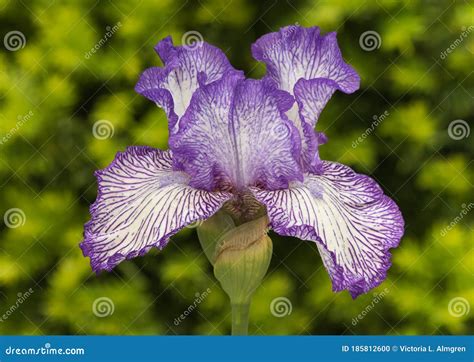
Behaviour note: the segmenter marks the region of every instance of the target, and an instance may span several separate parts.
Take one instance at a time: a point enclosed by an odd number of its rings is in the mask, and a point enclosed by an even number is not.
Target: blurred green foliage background
[[[344,58],[361,73],[362,89],[353,95],[335,94],[324,111],[316,128],[327,133],[330,142],[321,147],[322,158],[342,162],[377,179],[387,193],[399,203],[406,221],[406,234],[399,248],[393,251],[393,264],[387,280],[376,290],[353,301],[347,292],[334,294],[314,243],[273,235],[274,253],[270,270],[251,307],[250,334],[472,334],[474,301],[473,162],[473,134],[451,138],[448,130],[453,120],[464,120],[469,132],[474,113],[473,55],[474,51],[473,6],[467,1],[257,1],[246,0],[150,1],[92,1],[0,0],[0,35],[4,41],[9,32],[18,31],[25,37],[16,44],[0,44],[0,217],[12,209],[21,209],[14,227],[8,227],[9,219],[0,225],[0,315],[18,305],[11,314],[0,320],[0,334],[227,334],[230,330],[230,307],[201,251],[194,228],[182,230],[162,252],[152,251],[147,256],[123,263],[111,273],[93,274],[78,246],[88,214],[88,208],[97,195],[93,172],[110,164],[116,152],[131,144],[167,148],[167,121],[163,111],[132,91],[139,75],[147,67],[161,64],[152,47],[169,33],[178,45],[185,31],[198,31],[205,40],[222,48],[236,68],[243,69],[250,77],[261,77],[266,69],[251,58],[250,45],[260,36],[287,24],[318,25],[325,31],[336,31]],[[270,303],[279,296],[291,301],[292,313],[279,318],[271,314]],[[108,120],[113,126],[113,136],[101,140],[93,136],[92,129],[97,120]],[[113,302],[113,313],[101,318],[93,313],[93,303],[103,296]],[[365,31],[376,31],[381,40],[371,52],[363,49],[358,40]],[[212,291],[182,322],[174,322],[208,287]],[[353,145],[382,114],[388,114],[363,141]],[[88,53],[114,25],[119,28],[88,57]],[[442,55],[454,43],[454,50]]]

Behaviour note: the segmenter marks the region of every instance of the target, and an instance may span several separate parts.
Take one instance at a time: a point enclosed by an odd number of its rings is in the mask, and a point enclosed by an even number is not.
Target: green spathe
[[[200,243],[206,256],[212,265],[214,265],[214,256],[216,248],[217,243],[221,240],[224,235],[231,230],[236,228],[235,224],[231,216],[224,211],[221,210],[205,221],[197,228],[197,232]]]
[[[235,227],[231,217],[224,212],[220,212],[199,227],[198,234],[202,247],[214,268],[214,274],[229,297],[232,305],[232,334],[238,334],[243,335],[247,334],[249,308],[252,295],[261,283],[268,269],[272,254],[272,242],[268,235],[268,219],[266,215]]]

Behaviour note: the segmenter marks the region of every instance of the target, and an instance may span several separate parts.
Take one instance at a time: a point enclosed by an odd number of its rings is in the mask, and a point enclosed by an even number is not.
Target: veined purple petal
[[[338,89],[340,90],[340,86],[333,80],[325,78],[310,79],[312,80],[300,79],[295,85],[294,90],[295,98],[297,101],[300,118],[308,123],[313,129],[316,124],[320,114],[327,103],[335,91]]]
[[[176,132],[179,126],[177,121],[184,113],[190,102],[192,95],[199,85],[198,79],[204,83],[209,83],[219,79],[224,73],[233,69],[225,55],[221,50],[205,42],[198,42],[188,47],[182,46],[174,47],[170,36],[157,43],[155,49],[166,66],[149,68],[143,72],[135,88],[136,91],[151,100],[164,109],[167,114],[170,125],[170,133]]]
[[[96,172],[99,190],[97,199],[90,209],[92,218],[85,226],[85,237],[81,245],[84,255],[90,257],[93,271],[110,270],[122,261],[144,254],[154,247],[163,248],[168,242],[170,237],[182,228],[198,220],[206,219],[216,212],[231,195],[221,192],[213,193],[192,188],[188,184],[189,176],[182,172],[176,172],[171,169],[172,161],[171,152],[145,147],[129,147],[124,153],[118,153],[111,165],[104,169]]]
[[[290,119],[297,129],[301,139],[301,144],[300,163],[304,171],[316,174],[320,173],[322,169],[322,162],[319,156],[319,146],[327,142],[327,137],[321,132],[315,132],[314,128],[308,123],[301,119],[298,112],[298,107],[295,103],[290,110],[286,113],[288,118]]]
[[[359,88],[360,78],[353,68],[344,62],[336,38],[336,33],[332,32],[322,36],[318,27],[305,28],[298,26],[283,27],[279,32],[270,33],[263,36],[252,45],[252,53],[255,59],[262,61],[267,65],[268,76],[282,89],[294,94],[294,87],[300,79],[310,80],[319,79],[333,80],[332,84],[326,83],[322,87],[317,82],[313,82],[312,87],[325,88],[319,90],[316,94],[331,92],[331,88],[335,87],[346,93],[351,93]],[[305,119],[314,126],[309,119]]]
[[[334,291],[349,290],[354,298],[380,284],[386,277],[386,273],[391,264],[389,248],[397,247],[403,234],[404,224],[399,208],[390,198],[385,195],[378,184],[368,176],[357,174],[348,167],[340,164],[324,161],[322,175],[306,174],[304,183],[293,183],[288,190],[267,191],[254,189],[254,194],[259,201],[266,205],[272,228],[279,234],[293,236],[303,239],[316,241],[324,263],[332,279]]]
[[[189,107],[181,121],[180,131],[170,138],[170,147],[173,151],[176,161],[176,167],[191,175],[192,179],[190,184],[195,187],[209,190],[230,186],[240,189],[250,185],[258,185],[268,189],[276,189],[288,186],[289,181],[302,180],[302,173],[297,160],[300,153],[300,140],[296,129],[284,114],[291,106],[294,101],[288,93],[277,90],[270,82],[259,80],[244,80],[242,75],[228,74],[218,81],[199,88],[194,94]]]
[[[318,173],[321,166],[317,149],[320,144],[317,139],[309,130],[314,129],[319,116],[324,107],[337,88],[346,93],[351,93],[359,88],[360,78],[354,69],[343,60],[336,38],[336,33],[321,35],[318,27],[306,28],[298,26],[287,26],[276,32],[264,35],[252,45],[252,53],[254,58],[265,63],[267,67],[267,77],[273,80],[278,87],[294,95],[297,103],[289,112],[288,116],[300,131],[303,142],[303,164],[306,171],[313,173]]]

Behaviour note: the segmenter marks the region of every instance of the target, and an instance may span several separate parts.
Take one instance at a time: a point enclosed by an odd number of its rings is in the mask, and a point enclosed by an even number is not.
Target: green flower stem
[[[250,306],[250,301],[246,303],[232,303],[232,335],[247,335],[248,333],[249,316]]]

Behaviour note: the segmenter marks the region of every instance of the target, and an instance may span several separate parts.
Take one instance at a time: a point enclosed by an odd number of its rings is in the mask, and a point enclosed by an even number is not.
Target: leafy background
[[[169,33],[179,45],[185,32],[198,31],[205,40],[222,48],[235,67],[245,70],[250,77],[261,77],[266,69],[251,58],[250,45],[260,36],[287,24],[318,25],[326,32],[335,30],[344,56],[362,75],[362,89],[352,95],[335,94],[324,111],[316,128],[327,133],[330,141],[321,148],[322,157],[351,165],[357,171],[372,175],[399,204],[406,220],[406,234],[399,248],[393,251],[393,264],[387,280],[376,290],[353,301],[347,292],[335,294],[313,243],[273,235],[274,253],[270,270],[251,307],[250,334],[472,334],[474,300],[473,203],[473,135],[469,133],[473,115],[473,7],[468,1],[259,1],[242,0],[154,1],[92,1],[0,0],[0,40],[12,31],[20,31],[26,40],[11,51],[0,41],[0,137],[0,149],[0,217],[17,208],[17,220],[7,220],[0,225],[0,314],[19,304],[14,312],[0,322],[0,334],[228,334],[230,330],[230,307],[200,249],[194,228],[183,229],[162,252],[152,251],[147,256],[123,263],[112,272],[95,275],[78,247],[90,205],[96,197],[96,183],[92,173],[110,163],[116,153],[131,144],[167,148],[167,124],[164,112],[132,91],[138,76],[146,68],[160,63],[152,47]],[[278,318],[271,312],[270,303],[281,296],[291,302],[291,313]],[[104,140],[93,136],[93,126],[98,120],[109,120],[114,134]],[[375,31],[381,38],[372,51],[364,50],[359,41],[365,31]],[[212,292],[177,326],[175,321],[208,287]],[[90,56],[85,55],[117,23],[120,28]],[[454,120],[465,120],[461,136],[450,137],[448,130]],[[387,115],[361,143],[353,144],[385,111]],[[109,298],[102,318],[93,313],[94,301],[102,301]],[[441,53],[454,44],[454,49],[444,58]],[[369,308],[364,318],[353,320]],[[25,298],[30,287],[33,293]]]

